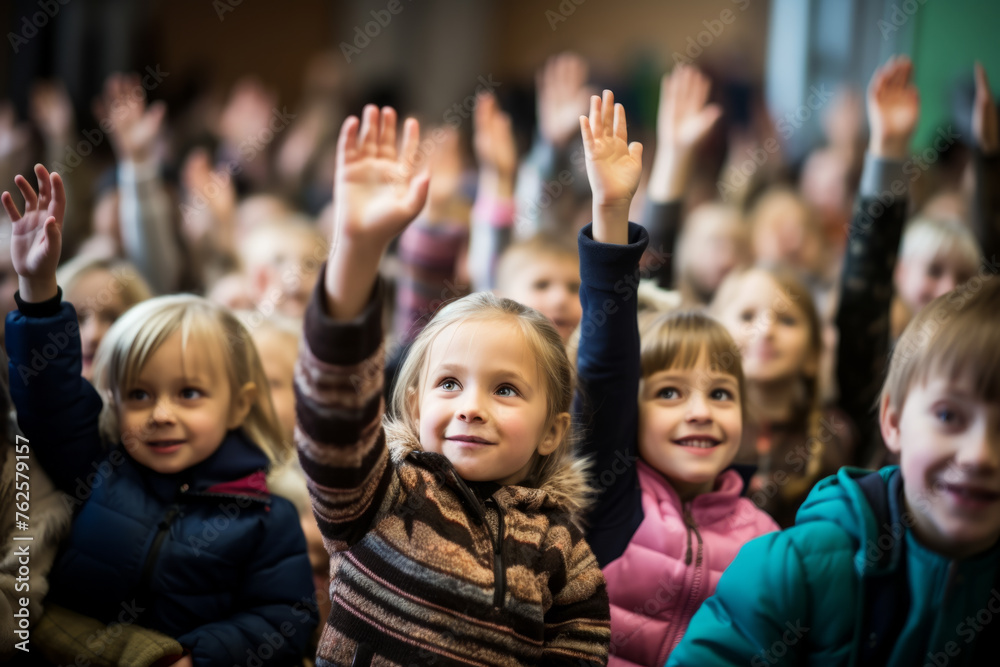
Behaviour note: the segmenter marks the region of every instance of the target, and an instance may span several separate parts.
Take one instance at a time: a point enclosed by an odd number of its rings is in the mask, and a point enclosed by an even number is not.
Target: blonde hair
[[[965,266],[974,272],[979,263],[980,257],[979,244],[970,230],[960,222],[950,222],[928,217],[919,217],[909,222],[904,231],[900,245],[899,258],[901,262],[916,256],[943,256],[959,258]]]
[[[311,266],[300,267],[300,270],[311,270],[319,266],[326,257],[328,250],[327,240],[309,217],[301,215],[289,215],[278,220],[262,224],[251,231],[240,245],[239,252],[245,272],[249,273],[262,266],[279,266],[288,261],[306,263]],[[302,241],[312,249],[312,253],[308,258],[297,257],[286,257],[289,241]]]
[[[889,407],[899,414],[902,410],[909,391],[914,384],[926,381],[931,376],[945,374],[952,380],[962,377],[969,378],[976,394],[987,403],[1000,403],[1000,347],[996,344],[1000,337],[1000,281],[989,275],[986,279],[974,278],[952,292],[939,296],[918,313],[905,329],[892,350],[888,371],[880,396],[880,403],[889,400]]]
[[[736,378],[742,417],[746,419],[747,407],[744,398],[745,382],[740,355],[732,336],[722,324],[702,312],[694,311],[677,311],[661,315],[644,326],[640,333],[640,372],[643,380],[660,371],[674,369],[692,369],[703,353],[712,372],[728,374]]]
[[[130,262],[116,258],[95,258],[84,256],[79,256],[63,264],[57,271],[57,282],[62,288],[64,294],[69,294],[84,277],[96,271],[105,271],[111,274],[113,280],[120,288],[121,299],[126,309],[152,297],[152,290],[141,274]],[[88,301],[99,300],[99,297],[91,297]],[[115,292],[108,286],[108,294]],[[80,306],[89,304],[74,304]]]
[[[157,297],[136,305],[124,314],[110,327],[97,352],[94,364],[94,385],[106,403],[100,417],[100,430],[103,437],[112,443],[122,438],[116,407],[121,399],[118,391],[134,382],[149,359],[172,334],[181,332],[183,350],[190,342],[213,346],[223,364],[233,395],[249,381],[257,386],[256,397],[241,428],[252,441],[258,445],[272,463],[284,462],[291,450],[289,443],[284,443],[260,359],[248,331],[230,311],[201,297],[186,294]]]
[[[419,401],[420,383],[424,373],[431,346],[441,333],[453,325],[493,319],[503,319],[517,324],[537,362],[544,385],[549,421],[561,413],[570,411],[575,386],[574,373],[559,334],[549,320],[537,311],[510,299],[502,298],[487,292],[478,292],[449,303],[439,311],[414,341],[400,370],[392,397],[393,418],[386,418],[386,428],[391,437],[409,437],[418,442],[416,421],[412,412],[415,399]],[[568,468],[582,476],[584,470],[582,463],[574,457],[571,429],[567,429],[563,439],[551,454],[536,457],[522,486],[543,487],[557,475],[565,475]],[[578,480],[580,492],[589,491],[582,480]],[[577,498],[577,504],[582,506],[582,500]]]
[[[546,258],[579,262],[578,250],[574,245],[552,235],[544,233],[538,233],[530,238],[510,245],[503,253],[498,262],[496,270],[496,285],[498,290],[503,292],[527,261],[533,259]]]

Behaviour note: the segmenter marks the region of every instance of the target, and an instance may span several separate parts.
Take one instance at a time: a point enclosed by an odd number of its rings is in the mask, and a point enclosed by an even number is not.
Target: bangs
[[[688,370],[696,365],[703,353],[712,372],[729,374],[736,378],[742,395],[743,385],[743,375],[740,355],[732,338],[723,326],[705,314],[690,311],[669,313],[658,318],[649,324],[641,334],[640,368],[642,377],[646,378],[657,372],[672,369]]]

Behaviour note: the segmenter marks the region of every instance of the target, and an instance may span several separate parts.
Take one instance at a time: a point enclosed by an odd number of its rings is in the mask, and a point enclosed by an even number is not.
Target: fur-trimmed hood
[[[495,495],[506,500],[505,504],[531,511],[558,509],[572,514],[574,524],[581,528],[584,515],[592,502],[594,490],[588,482],[588,461],[569,455],[537,486],[508,485]],[[387,445],[393,462],[398,465],[406,461],[434,469],[455,471],[451,463],[444,455],[424,451],[417,437],[403,423],[386,418],[383,425],[385,430]]]

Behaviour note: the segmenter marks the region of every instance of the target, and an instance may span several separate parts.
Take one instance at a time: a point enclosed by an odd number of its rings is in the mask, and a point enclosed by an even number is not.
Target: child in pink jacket
[[[772,519],[741,494],[744,480],[730,465],[739,447],[745,410],[741,359],[732,339],[723,326],[703,314],[686,312],[663,315],[644,329],[641,347],[637,321],[635,278],[639,276],[639,260],[649,241],[645,229],[628,221],[628,204],[638,185],[641,168],[641,146],[627,143],[624,112],[607,90],[603,99],[593,98],[590,119],[581,119],[588,172],[594,194],[594,222],[582,230],[579,237],[583,314],[578,356],[579,387],[574,413],[584,430],[583,452],[594,459],[593,482],[601,491],[589,518],[588,540],[605,573],[611,605],[611,665],[663,665],[682,637],[693,614],[713,592],[722,573],[747,541],[778,528]]]

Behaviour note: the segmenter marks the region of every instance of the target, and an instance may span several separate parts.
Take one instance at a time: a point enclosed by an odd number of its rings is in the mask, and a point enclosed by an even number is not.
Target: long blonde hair
[[[537,311],[510,299],[502,298],[487,292],[479,292],[451,302],[439,311],[414,341],[399,373],[392,397],[393,417],[386,420],[387,432],[391,438],[405,437],[418,442],[418,430],[413,412],[414,399],[419,400],[420,385],[432,343],[446,329],[456,324],[494,319],[503,319],[517,324],[537,362],[544,385],[549,421],[561,413],[570,411],[575,385],[574,373],[559,334],[549,320]],[[582,461],[574,456],[572,429],[567,429],[563,439],[551,454],[536,457],[527,476],[519,485],[541,488],[558,476],[565,484],[568,472],[578,497],[590,492],[583,477],[585,470]],[[582,507],[584,503],[583,498],[575,498],[573,504]]]
[[[257,388],[256,397],[241,427],[246,434],[267,456],[272,463],[280,463],[287,459],[292,447],[283,440],[261,361],[248,331],[230,311],[201,297],[185,294],[158,297],[142,302],[124,313],[109,329],[96,354],[94,365],[94,385],[106,403],[99,419],[101,435],[110,443],[122,439],[117,410],[121,388],[133,383],[148,360],[173,333],[181,332],[183,350],[191,343],[212,346],[222,361],[234,398],[236,390],[251,381]]]

